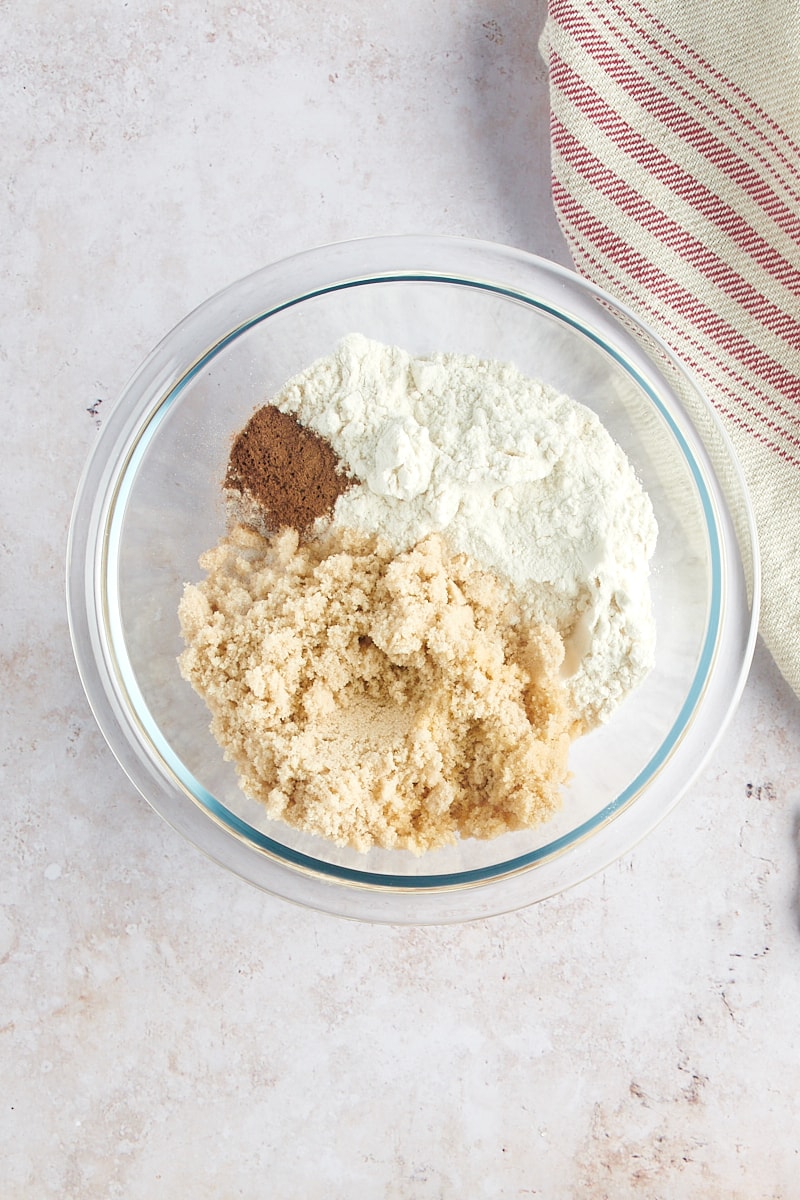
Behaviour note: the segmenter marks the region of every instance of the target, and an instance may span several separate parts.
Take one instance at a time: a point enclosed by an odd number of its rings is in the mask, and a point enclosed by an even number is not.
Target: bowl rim
[[[425,897],[476,895],[522,875],[529,877],[570,850],[597,844],[595,836],[633,808],[657,773],[671,760],[700,711],[723,640],[726,602],[724,584],[731,543],[718,522],[721,496],[710,464],[701,462],[639,365],[578,318],[532,295],[532,286],[539,273],[605,306],[644,333],[698,396],[724,445],[738,484],[751,549],[751,592],[749,626],[741,661],[727,674],[725,710],[713,737],[704,732],[705,753],[682,778],[673,795],[636,835],[589,867],[575,871],[574,884],[626,851],[673,807],[712,752],[742,693],[755,644],[761,583],[755,522],[742,473],[725,430],[696,380],[656,334],[615,298],[569,269],[527,252],[473,239],[432,236],[402,235],[342,242],[305,251],[255,271],[211,296],[174,327],[147,356],[114,405],[89,456],[77,491],[68,538],[67,559],[68,616],[74,653],[85,691],[106,740],[135,786],[156,810],[207,853],[265,889],[307,903],[295,888],[280,887],[285,880],[256,878],[232,864],[216,838],[203,836],[195,821],[175,811],[176,796],[202,808],[208,823],[277,869],[323,885],[311,905],[346,915],[365,915],[336,900],[337,894],[383,893],[392,920],[405,919],[392,898]],[[390,875],[326,862],[275,841],[234,814],[197,782],[164,739],[138,688],[133,670],[124,671],[124,636],[113,620],[117,611],[114,527],[124,512],[124,481],[165,415],[190,380],[227,345],[252,326],[317,295],[382,282],[427,282],[476,287],[529,305],[572,326],[613,357],[647,395],[677,440],[698,489],[711,555],[711,596],[702,647],[687,695],[671,727],[644,768],[617,797],[581,825],[542,847],[489,866],[431,876]],[[255,316],[219,322],[236,298],[246,307],[265,282],[291,294],[276,304],[259,304]],[[559,870],[556,885],[531,887],[527,904],[566,887]],[[491,262],[494,272],[502,265],[514,283],[502,284],[483,277]],[[484,268],[476,274],[442,269],[455,260]],[[319,280],[311,291],[289,284],[305,275]],[[455,906],[437,902],[429,907],[435,921]],[[398,266],[407,260],[437,264],[437,270]],[[181,360],[174,348],[189,336],[190,354]],[[499,895],[488,911],[503,911],[509,906]],[[354,270],[367,259],[371,270]],[[704,442],[688,416],[701,447]]]

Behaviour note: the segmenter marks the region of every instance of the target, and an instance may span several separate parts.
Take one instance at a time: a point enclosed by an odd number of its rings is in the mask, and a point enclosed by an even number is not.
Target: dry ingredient
[[[225,482],[233,528],[227,538],[200,559],[208,579],[185,590],[179,613],[186,646],[180,670],[207,702],[215,735],[235,765],[244,791],[264,804],[270,816],[361,851],[376,845],[422,852],[463,836],[488,837],[537,824],[555,812],[566,773],[569,741],[608,716],[653,664],[654,631],[647,576],[657,533],[651,505],[624,455],[591,411],[504,364],[449,354],[421,359],[354,334],[283,388],[235,438]]]
[[[198,587],[187,587],[179,611],[187,648],[180,661],[184,675],[206,699],[213,716],[212,731],[235,764],[245,793],[264,803],[269,816],[363,851],[375,845],[424,852],[461,836],[488,837],[536,824],[555,813],[575,722],[558,677],[564,647],[555,631],[523,623],[508,586],[464,557],[450,555],[441,536],[432,535],[399,556],[383,539],[337,528],[304,545],[288,527],[271,540],[241,526],[200,560],[209,577]]]
[[[451,549],[467,554],[515,585],[528,620],[557,627],[565,642],[567,687],[587,729],[607,719],[625,696],[646,677],[654,661],[655,632],[649,586],[649,563],[658,533],[652,507],[627,458],[591,410],[504,363],[450,353],[421,358],[357,335],[350,335],[329,358],[319,360],[285,386],[272,402],[327,439],[349,472],[361,482],[337,499],[333,518],[338,525],[381,534],[401,553],[432,531],[443,532]]]
[[[224,484],[233,511],[238,519],[251,520],[266,531],[274,532],[286,525],[305,533],[318,517],[331,513],[335,502],[352,483],[329,444],[294,418],[267,404],[257,410],[233,442]]]

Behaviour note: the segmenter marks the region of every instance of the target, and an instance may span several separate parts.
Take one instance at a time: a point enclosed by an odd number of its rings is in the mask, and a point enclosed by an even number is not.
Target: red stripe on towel
[[[565,60],[553,53],[551,60],[551,82],[605,134],[620,148],[678,196],[700,212],[794,295],[800,295],[800,271],[785,259],[735,211],[706,186],[655,147],[608,105]]]
[[[766,383],[780,391],[792,404],[800,400],[800,378],[789,371],[769,355],[750,342],[673,278],[667,275],[588,212],[560,185],[554,184],[554,198],[566,221],[580,231],[584,237],[639,283],[694,325]],[[780,412],[785,411],[773,401],[771,406]]]
[[[551,129],[553,144],[570,166],[646,230],[699,271],[746,310],[749,315],[781,338],[794,349],[800,349],[800,322],[791,315],[767,300],[759,290],[676,221],[670,218],[591,153],[557,118],[552,118]]]

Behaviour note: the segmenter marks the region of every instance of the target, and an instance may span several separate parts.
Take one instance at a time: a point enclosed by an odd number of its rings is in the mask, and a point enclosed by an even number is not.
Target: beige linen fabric
[[[595,0],[552,0],[541,48],[549,63],[554,203],[577,269],[633,308],[690,365],[723,420],[740,459],[755,508],[763,566],[762,634],[785,677],[800,695],[800,0]]]

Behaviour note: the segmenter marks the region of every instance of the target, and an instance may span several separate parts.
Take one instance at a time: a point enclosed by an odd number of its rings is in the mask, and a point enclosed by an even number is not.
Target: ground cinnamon
[[[262,525],[273,532],[288,525],[302,532],[307,530],[318,517],[330,514],[338,497],[354,482],[346,473],[331,446],[322,438],[299,423],[294,416],[284,413],[269,404],[257,410],[233,442],[224,485],[226,489],[238,493],[257,504]]]

